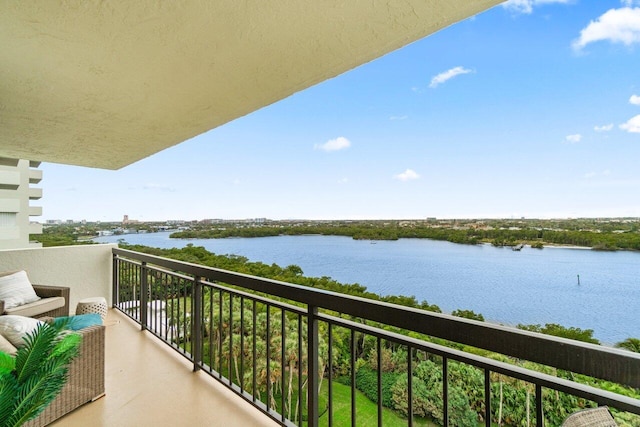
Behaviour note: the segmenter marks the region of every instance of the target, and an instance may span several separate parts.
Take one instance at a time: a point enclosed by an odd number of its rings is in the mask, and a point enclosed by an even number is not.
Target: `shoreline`
[[[217,237],[171,237],[170,235],[176,230],[168,230],[166,231],[161,231],[145,233],[126,233],[116,235],[121,236],[144,234],[168,234],[170,239],[181,240],[212,240],[235,239],[257,239],[267,237],[289,236],[293,237],[300,236],[332,236],[343,237],[358,240],[370,240],[374,242],[381,241],[395,241],[405,239],[411,239],[441,241],[463,245],[469,245],[469,243],[458,243],[443,239],[436,239],[424,237],[401,237],[397,239],[355,239],[351,236],[346,235],[314,233],[300,234],[281,234],[273,236],[239,236]],[[586,250],[590,250],[600,252],[640,252],[640,250],[632,249],[618,248],[610,250],[596,249],[592,247],[563,244],[547,243],[543,242],[543,248],[532,248],[530,243],[523,243],[525,248],[541,250],[546,248]],[[93,241],[98,238],[102,237],[117,236],[115,235],[96,236],[83,238],[82,241]],[[483,241],[477,245],[486,245],[494,247],[491,242]],[[511,248],[511,246],[504,245],[503,248]]]
[[[566,320],[559,318],[553,321],[543,317],[524,320],[519,317],[498,313],[495,317],[490,315],[491,308],[474,308],[473,304],[469,304],[459,301],[446,308],[448,299],[443,299],[438,295],[434,294],[424,295],[420,294],[419,288],[404,288],[400,289],[395,286],[391,288],[378,289],[375,284],[368,281],[359,276],[355,279],[351,278],[343,278],[337,273],[333,273],[324,269],[320,273],[316,271],[310,271],[315,267],[308,267],[299,261],[293,261],[279,262],[275,259],[265,258],[249,258],[255,262],[279,263],[278,265],[296,264],[302,266],[306,276],[318,276],[327,275],[342,283],[357,283],[366,286],[367,290],[382,296],[389,294],[401,296],[407,296],[416,295],[418,300],[423,300],[442,306],[443,312],[447,313],[451,310],[461,310],[470,308],[483,315],[490,323],[512,327],[519,323],[528,324],[538,323],[543,324],[553,322],[570,327],[576,327],[582,329],[594,329],[596,338],[607,344],[615,343],[637,335],[637,329],[621,334],[619,339],[617,334],[600,334],[598,327],[590,323],[583,323],[575,319]],[[203,239],[196,241],[192,239],[176,239],[172,241],[166,238],[167,232],[132,234],[125,237],[129,244],[140,244],[144,246],[163,248],[180,248],[186,244],[191,243],[197,246],[202,246],[212,253],[225,254],[233,253],[242,254],[242,251],[232,249],[239,247],[247,246],[272,247],[265,239],[259,244],[257,240],[254,245],[248,240],[237,237],[229,239],[227,244],[223,239]],[[479,244],[477,249],[470,252],[480,257],[480,252],[493,252],[497,260],[502,258],[522,260],[544,258],[543,253],[532,252],[519,257],[507,248],[507,252],[495,252],[491,249],[484,249],[481,245],[492,245],[486,242]],[[369,249],[369,242],[365,242],[367,251],[373,250],[372,254],[378,254],[388,251],[395,252],[394,243],[374,245]],[[293,245],[297,247],[293,240],[289,241],[281,240],[280,243],[273,242],[277,248]],[[426,242],[430,241],[434,243],[442,242],[445,246],[464,247],[457,245],[451,245],[452,242],[430,239],[418,239]],[[591,248],[556,245],[549,247],[561,249],[589,249]],[[575,271],[570,271],[567,276],[567,283],[575,284]],[[323,237],[333,238],[331,236],[315,235],[301,236],[283,236],[287,237],[303,237],[319,239]],[[336,238],[344,239],[343,243],[347,245],[353,240],[347,236],[332,236]],[[121,236],[108,236],[103,240],[114,241]],[[559,255],[551,251],[546,256],[554,258]],[[579,253],[588,254],[578,251],[572,251],[577,258]],[[404,241],[413,240],[418,243],[416,238],[406,239]],[[356,244],[356,249],[361,248],[360,244]],[[593,288],[583,287],[585,291]],[[620,257],[625,257],[624,253],[620,253]],[[585,275],[583,279],[587,280],[589,276]],[[242,241],[248,243],[232,243]],[[442,250],[449,250],[444,246]],[[504,318],[511,318],[511,322]],[[450,299],[450,294],[445,297]],[[219,250],[213,249],[217,246]],[[478,251],[481,247],[483,251]],[[138,238],[142,241],[137,242]]]

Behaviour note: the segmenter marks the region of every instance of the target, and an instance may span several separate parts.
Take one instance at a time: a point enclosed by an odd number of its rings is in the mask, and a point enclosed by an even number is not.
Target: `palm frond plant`
[[[69,364],[78,353],[79,346],[82,338],[79,334],[63,330],[66,325],[50,325],[43,322],[31,333],[26,336],[25,341],[26,345],[19,349],[15,357],[0,352],[0,427],[17,427],[38,416],[58,394],[66,382]]]

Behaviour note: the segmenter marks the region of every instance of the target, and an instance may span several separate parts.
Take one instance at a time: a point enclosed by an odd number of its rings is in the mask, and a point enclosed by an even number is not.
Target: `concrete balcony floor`
[[[192,365],[176,352],[146,332],[141,332],[139,327],[128,318],[115,310],[109,310],[106,322],[106,358],[105,377],[106,395],[94,402],[86,404],[52,424],[57,427],[142,426],[276,426],[276,423],[203,372],[192,372]]]

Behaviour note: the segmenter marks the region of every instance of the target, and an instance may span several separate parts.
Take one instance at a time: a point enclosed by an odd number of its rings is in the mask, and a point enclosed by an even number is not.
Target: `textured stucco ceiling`
[[[176,0],[50,1],[2,1],[0,11],[0,156],[113,169],[117,169],[286,97],[312,85],[337,75],[497,4],[501,0],[400,0],[378,1],[271,0],[249,1]]]

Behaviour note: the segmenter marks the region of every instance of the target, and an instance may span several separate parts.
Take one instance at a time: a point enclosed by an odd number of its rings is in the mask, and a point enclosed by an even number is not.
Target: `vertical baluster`
[[[193,282],[192,299],[191,312],[192,316],[191,329],[191,333],[192,339],[191,339],[193,363],[194,363],[193,371],[199,371],[202,358],[202,284],[199,277],[195,276]]]
[[[332,323],[329,323],[328,326],[328,427],[333,427],[333,394],[332,375],[333,371],[332,352],[333,352]]]
[[[182,286],[182,302],[183,324],[183,335],[185,338],[182,345],[182,352],[186,355],[187,345],[187,336],[192,340],[191,333],[191,327],[193,320],[191,314],[187,312],[188,300],[188,293],[187,286],[182,278],[181,280]]]
[[[140,304],[140,315],[141,329],[143,330],[147,329],[147,302],[148,298],[147,281],[147,273],[146,262],[142,262],[140,270],[141,295]]]
[[[120,264],[118,256],[116,254],[112,254],[112,295],[111,306],[114,307],[118,306],[120,302],[120,278],[119,274],[120,268]]]
[[[267,411],[270,411],[271,405],[271,383],[270,378],[271,372],[270,368],[271,354],[270,343],[271,345],[270,314],[270,306],[268,303],[266,306],[266,336],[265,340],[266,344],[266,384],[267,388],[266,393],[266,397]]]
[[[351,329],[350,334],[351,339],[350,342],[350,358],[351,380],[351,423],[352,427],[356,427],[356,374],[355,370],[356,362],[356,351],[355,334],[355,330]]]
[[[138,317],[138,321],[142,324],[142,304],[141,302],[143,298],[142,293],[143,293],[142,280],[142,266],[138,266],[138,267],[134,269],[135,282],[137,286],[139,298],[138,299],[140,302],[136,312]]]
[[[126,283],[126,301],[134,301],[137,296],[136,296],[134,284],[132,280],[131,269],[130,263],[124,260],[121,260],[122,266],[124,269],[123,273],[123,277]],[[125,307],[127,315],[132,316],[132,310],[133,306],[129,307]]]
[[[300,425],[302,425],[303,406],[302,401],[302,381],[303,359],[303,351],[302,328],[302,317],[299,313],[298,318],[298,388],[298,416],[297,418]]]
[[[239,383],[241,393],[245,392],[244,391],[244,343],[245,345],[244,337],[245,333],[244,324],[244,313],[245,311],[244,296],[241,296],[240,301],[240,385]]]
[[[222,357],[223,351],[222,347],[223,327],[223,292],[220,288],[218,295],[219,295],[218,306],[219,304],[218,333],[217,351],[218,357],[218,363],[217,370],[219,378],[222,378]]]
[[[382,353],[381,337],[376,337],[377,363],[377,397],[378,395],[377,404],[377,410],[378,426],[382,427]]]
[[[490,374],[490,370],[485,368],[484,372],[485,404],[485,427],[491,427],[491,391]]]
[[[544,425],[544,421],[542,395],[542,387],[540,384],[536,384],[536,426],[539,427],[543,427]]]
[[[209,313],[208,312],[209,317],[208,340],[209,348],[208,363],[210,372],[215,370],[215,343],[213,342],[215,325],[214,324],[214,287],[208,287],[208,291]]]
[[[140,293],[139,272],[139,266],[134,264],[130,262],[127,262],[127,276],[129,284],[131,294],[128,300],[134,301],[140,302]],[[137,317],[139,315],[138,311],[139,309],[139,305],[132,304],[132,308],[135,309],[131,311],[132,315],[135,311]]]
[[[149,291],[147,303],[147,328],[151,331],[155,333],[156,331],[156,327],[155,320],[151,314],[153,313],[154,309],[154,303],[153,290],[156,285],[156,272],[152,269],[150,269],[147,274],[148,278],[148,285]]]
[[[413,371],[413,349],[411,346],[407,346],[407,371],[408,403],[408,423],[409,427],[413,427],[413,387],[412,383]]]
[[[141,292],[142,287],[141,284],[141,273],[142,265],[137,265],[133,264],[131,268],[132,283],[134,283],[135,289],[135,301],[140,302],[142,297]],[[141,308],[141,304],[137,304],[135,313],[137,317],[136,320],[141,323],[140,318],[141,320],[140,314]]]
[[[448,359],[444,355],[442,358],[443,369],[442,367],[443,372],[442,376],[443,384],[443,426],[449,426],[448,407]]]
[[[161,283],[160,290],[160,298],[161,302],[160,305],[161,309],[159,314],[160,332],[163,340],[167,341],[168,337],[167,325],[166,312],[167,290],[166,285],[171,276],[168,275],[162,275],[163,279]],[[158,313],[155,314],[158,316]]]
[[[233,347],[233,294],[229,292],[229,344],[228,367],[228,384],[232,386],[232,371]]]
[[[308,413],[308,427],[317,427],[319,417],[318,394],[319,374],[318,370],[319,356],[318,339],[319,341],[318,322],[317,316],[318,312],[317,307],[309,305],[308,310],[307,354],[308,364],[308,395],[307,399]]]
[[[174,334],[175,324],[174,312],[175,292],[175,278],[172,278],[168,286],[169,297],[167,301],[166,311],[168,330],[168,336],[171,344],[175,346],[175,338]]]
[[[286,318],[284,309],[281,309],[281,419],[284,423],[285,417],[285,371],[286,341],[285,320]],[[291,372],[288,374],[291,375]]]
[[[252,344],[252,392],[253,400],[255,403],[257,397],[256,380],[256,371],[257,367],[256,354],[256,312],[257,308],[256,304],[256,300],[252,300],[252,317],[253,315],[252,322],[253,322],[252,327],[252,333],[253,337]]]

